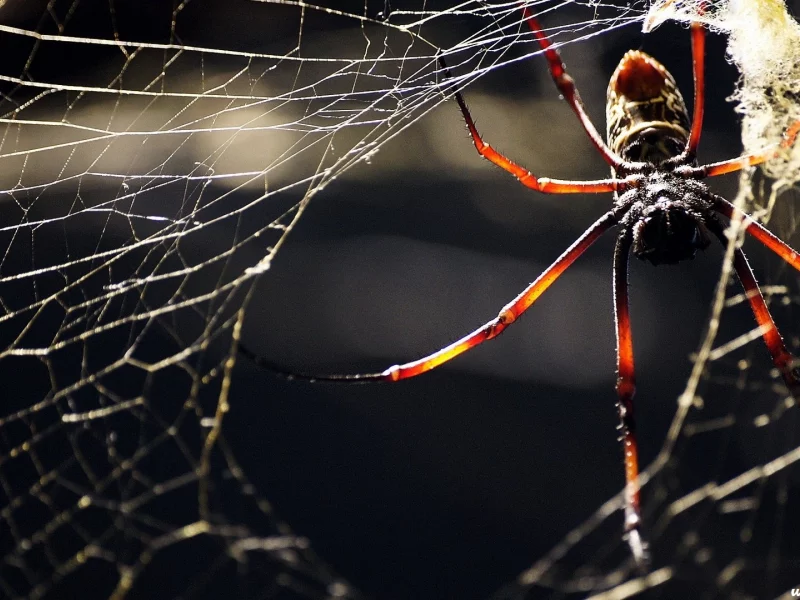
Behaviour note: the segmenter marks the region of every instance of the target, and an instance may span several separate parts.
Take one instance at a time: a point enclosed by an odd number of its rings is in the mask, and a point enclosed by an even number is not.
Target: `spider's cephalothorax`
[[[708,187],[702,182],[681,177],[673,173],[655,171],[645,176],[643,184],[624,193],[615,201],[618,206],[630,206],[620,223],[623,228],[632,230],[632,253],[639,259],[649,261],[654,265],[675,263],[693,258],[698,250],[703,250],[711,243],[705,221],[716,218],[711,214],[712,203],[708,198]]]
[[[644,52],[630,51],[623,56],[608,85],[606,110],[607,122],[607,138],[609,148],[627,161],[658,164],[667,159],[679,155],[686,147],[689,136],[690,123],[685,103],[673,77],[662,64]]]

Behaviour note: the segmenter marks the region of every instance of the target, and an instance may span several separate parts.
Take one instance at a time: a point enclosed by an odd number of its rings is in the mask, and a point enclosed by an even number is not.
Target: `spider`
[[[455,342],[420,359],[393,366],[380,373],[314,376],[285,372],[241,345],[239,350],[255,363],[294,378],[328,381],[398,381],[425,373],[485,341],[495,338],[524,313],[553,282],[604,233],[615,226],[619,228],[613,259],[613,281],[615,318],[618,410],[624,457],[624,533],[637,566],[648,563],[648,545],[642,533],[637,445],[633,399],[635,391],[634,360],[628,298],[628,267],[630,254],[655,265],[670,264],[693,258],[698,250],[708,247],[712,235],[726,246],[725,228],[719,217],[741,219],[747,232],[800,272],[800,254],[723,198],[711,192],[702,179],[728,173],[759,164],[774,156],[778,148],[772,147],[756,153],[698,167],[696,159],[704,110],[704,78],[705,30],[698,21],[691,24],[694,101],[692,121],[672,75],[661,63],[642,51],[627,51],[610,79],[607,94],[607,143],[603,141],[587,114],[573,79],[568,75],[558,53],[531,12],[525,7],[522,14],[543,52],[556,87],[571,108],[596,149],[611,167],[612,178],[592,181],[558,180],[538,177],[491,147],[479,134],[460,90],[452,91],[478,154],[516,177],[524,186],[548,194],[597,193],[614,192],[613,207],[596,221],[532,283],[500,311],[498,316]],[[777,329],[742,249],[735,249],[733,266],[743,287],[771,358],[792,395],[800,398],[800,370]],[[788,128],[780,148],[790,147],[800,131],[800,122]],[[444,59],[438,59],[447,78],[452,79]]]

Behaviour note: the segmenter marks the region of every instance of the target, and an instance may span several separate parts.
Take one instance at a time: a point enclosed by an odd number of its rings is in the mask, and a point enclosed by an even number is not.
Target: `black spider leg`
[[[741,248],[736,248],[734,252],[734,261],[733,265],[758,324],[762,329],[762,337],[769,352],[774,365],[780,372],[789,391],[795,399],[800,399],[800,370],[797,366],[797,360],[787,348],[774,321],[745,255]],[[716,216],[712,214],[706,220],[707,227],[720,241],[723,246],[727,246],[729,242],[724,228]]]
[[[635,380],[632,335],[629,311],[629,290],[628,275],[629,259],[633,236],[630,228],[623,228],[617,240],[614,253],[613,276],[614,301],[616,332],[617,384],[620,439],[623,447],[625,475],[624,506],[624,522],[626,537],[637,566],[641,569],[645,568],[649,562],[648,545],[641,532],[640,491],[639,485],[638,450],[633,399],[635,392]]]
[[[378,373],[362,374],[320,375],[299,372],[287,369],[287,368],[269,360],[253,351],[245,344],[240,341],[237,346],[236,353],[258,367],[289,381],[297,380],[313,382],[322,381],[340,381],[350,383],[364,383],[383,379],[382,374]]]

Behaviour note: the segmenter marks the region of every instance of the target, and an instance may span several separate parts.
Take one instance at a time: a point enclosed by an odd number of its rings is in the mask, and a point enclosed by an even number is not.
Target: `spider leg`
[[[418,360],[393,366],[379,373],[343,375],[312,375],[290,372],[265,360],[244,346],[239,346],[240,353],[258,365],[291,378],[321,381],[345,381],[349,382],[376,381],[395,381],[416,376],[431,370],[482,343],[496,337],[528,309],[551,284],[604,233],[619,222],[620,210],[618,209],[606,213],[586,230],[566,251],[520,294],[500,311],[498,316],[462,338],[443,348]]]
[[[750,216],[737,209],[735,206],[723,198],[712,194],[711,196],[714,202],[714,210],[730,219],[736,217],[741,218],[745,226],[746,231],[789,264],[800,272],[800,253],[793,249]]]
[[[548,62],[550,72],[554,82],[564,98],[577,116],[582,126],[592,143],[607,163],[616,170],[623,166],[624,161],[606,145],[587,114],[573,78],[567,74],[566,69],[558,51],[552,47],[552,43],[544,33],[540,24],[526,5],[523,9],[523,15],[527,23],[541,47]]]
[[[762,328],[762,336],[772,359],[773,364],[781,373],[789,391],[795,398],[800,397],[800,374],[796,366],[796,359],[788,350],[776,326],[745,255],[741,248],[736,248],[734,256],[734,268],[743,287],[758,325]],[[723,228],[717,219],[709,219],[707,223],[709,228],[718,238],[724,247],[728,242]]]
[[[538,178],[529,171],[497,151],[484,141],[478,131],[461,92],[454,88],[453,92],[476,149],[481,156],[513,175],[524,185],[539,192],[557,194],[584,193],[600,193],[625,190],[630,184],[632,180],[620,179],[607,179],[591,181],[579,181],[561,180],[546,178]],[[440,65],[448,78],[452,79],[449,69],[443,58],[439,57]]]
[[[693,66],[694,92],[694,100],[692,124],[690,135],[685,152],[688,156],[695,157],[702,130],[705,98],[705,83],[704,70],[705,48],[705,29],[702,23],[694,21],[691,25],[692,58]]]
[[[620,420],[621,440],[623,444],[625,475],[626,482],[624,511],[626,536],[636,563],[641,567],[647,564],[648,560],[647,544],[641,533],[640,492],[638,481],[638,448],[636,436],[633,400],[635,389],[634,361],[628,297],[629,290],[628,281],[629,256],[632,243],[631,231],[625,231],[617,240],[614,255],[613,280],[617,349],[617,377],[616,390],[619,398],[618,409]]]
[[[751,154],[715,163],[711,163],[698,168],[699,177],[712,177],[737,171],[749,166],[755,166],[761,164],[778,155],[779,151],[791,147],[794,143],[800,131],[800,121],[797,121],[785,130],[783,141],[779,144]]]

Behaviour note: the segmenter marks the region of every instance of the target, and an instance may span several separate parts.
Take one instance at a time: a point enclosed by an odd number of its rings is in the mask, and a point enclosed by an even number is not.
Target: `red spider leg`
[[[722,197],[712,195],[715,210],[730,219],[737,218],[741,219],[745,226],[746,231],[789,264],[800,272],[800,253],[793,249],[750,216],[739,210],[733,205]]]
[[[694,158],[700,140],[703,122],[705,95],[704,61],[705,57],[705,29],[701,23],[696,21],[691,23],[691,32],[694,90],[694,100],[692,126],[685,152]]]
[[[713,163],[699,167],[699,172],[702,177],[712,177],[737,171],[749,166],[756,166],[778,155],[780,150],[789,148],[793,145],[800,131],[800,121],[796,121],[788,128],[784,134],[784,138],[777,148],[774,146],[758,152],[724,161]]]
[[[641,535],[640,490],[638,482],[638,446],[636,437],[633,401],[635,390],[634,360],[628,296],[628,276],[629,254],[632,243],[632,236],[627,232],[618,239],[615,249],[613,274],[617,351],[617,377],[616,390],[619,398],[618,407],[622,437],[626,485],[624,496],[625,531],[633,555],[638,565],[645,565],[648,559],[647,546]]]
[[[800,396],[800,375],[796,366],[796,359],[788,350],[776,326],[745,255],[741,248],[736,248],[734,256],[734,266],[738,277],[744,289],[757,323],[763,330],[762,336],[772,359],[773,364],[781,373],[789,391],[795,397]],[[723,245],[727,245],[728,241],[718,220],[714,219],[708,222],[709,227]]]
[[[618,210],[608,212],[593,224],[552,264],[532,283],[520,294],[500,311],[498,316],[459,340],[429,355],[415,361],[393,366],[380,373],[344,375],[309,375],[289,372],[266,361],[245,347],[240,345],[240,350],[248,359],[261,366],[291,378],[322,381],[395,381],[416,376],[431,370],[482,343],[496,337],[528,309],[588,247],[609,229],[619,222]]]
[[[538,178],[529,171],[495,150],[482,139],[475,125],[464,99],[459,91],[453,90],[454,96],[459,106],[476,149],[481,156],[515,176],[525,186],[540,192],[558,194],[583,193],[601,193],[613,191],[622,191],[630,184],[632,180],[609,179],[590,181],[579,181],[561,180],[546,178]],[[447,77],[452,78],[444,59],[440,57],[439,61]]]
[[[554,49],[549,39],[544,33],[538,21],[526,6],[523,10],[523,15],[527,23],[541,47],[548,62],[550,71],[555,84],[565,99],[577,116],[583,128],[598,151],[609,165],[618,170],[624,165],[624,161],[608,147],[596,129],[586,112],[573,78],[567,74],[566,69],[558,51]]]

